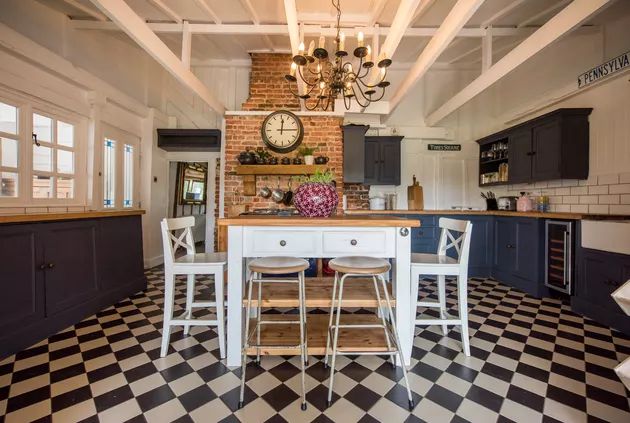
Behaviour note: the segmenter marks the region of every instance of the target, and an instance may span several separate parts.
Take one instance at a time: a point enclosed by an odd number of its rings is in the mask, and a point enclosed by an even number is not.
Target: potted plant
[[[304,157],[304,163],[307,165],[313,165],[314,161],[314,157],[313,154],[317,148],[317,147],[302,146],[299,150],[299,154]]]
[[[335,212],[339,199],[333,180],[334,174],[328,169],[324,171],[316,171],[313,175],[300,178],[300,186],[294,191],[293,203],[300,214],[307,217],[328,217]]]

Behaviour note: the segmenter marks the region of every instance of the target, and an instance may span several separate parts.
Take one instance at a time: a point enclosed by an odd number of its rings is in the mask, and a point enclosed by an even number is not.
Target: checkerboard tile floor
[[[492,280],[470,279],[469,289],[472,358],[460,353],[458,330],[452,330],[444,338],[438,328],[417,329],[409,375],[417,407],[409,414],[401,373],[377,356],[340,357],[333,406],[325,408],[327,373],[320,360],[311,359],[307,380],[308,410],[300,411],[300,383],[297,357],[264,357],[260,366],[249,364],[245,408],[237,410],[240,369],[229,369],[219,360],[217,335],[213,329],[193,326],[190,336],[183,336],[181,329],[175,331],[167,357],[159,358],[163,284],[161,268],[148,270],[149,288],[15,355],[0,361],[0,422],[52,421],[57,422],[169,422],[174,421],[219,422],[313,422],[422,422],[630,422],[629,394],[611,369],[630,354],[630,338],[572,313],[568,305],[554,299],[535,299]],[[432,282],[422,281],[421,295],[434,297]],[[456,295],[454,284],[449,284],[449,305],[454,308]],[[183,292],[178,292],[175,299],[180,306],[186,301]],[[201,295],[211,295],[210,288],[201,288]]]

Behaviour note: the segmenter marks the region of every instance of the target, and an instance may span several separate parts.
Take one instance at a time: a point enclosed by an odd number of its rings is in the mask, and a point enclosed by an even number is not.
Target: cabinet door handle
[[[287,242],[285,240],[281,240],[279,244],[283,247],[286,246]]]
[[[40,270],[45,270],[46,266],[46,264],[41,264],[39,267]]]
[[[507,243],[506,248],[511,249],[515,248],[514,245],[510,244],[508,244]]]
[[[358,242],[357,241],[356,239],[352,239],[350,242],[352,246],[356,246]]]
[[[55,266],[55,264],[53,263],[48,263],[47,267],[50,269],[53,269]]]

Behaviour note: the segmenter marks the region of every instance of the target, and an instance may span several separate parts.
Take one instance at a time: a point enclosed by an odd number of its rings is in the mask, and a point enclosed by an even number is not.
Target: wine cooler
[[[572,295],[572,289],[574,254],[573,222],[569,221],[563,221],[547,220],[545,228],[546,249],[545,264],[545,283],[549,288]]]

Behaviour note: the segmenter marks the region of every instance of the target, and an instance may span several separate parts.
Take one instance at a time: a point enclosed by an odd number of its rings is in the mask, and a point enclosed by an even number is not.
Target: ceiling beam
[[[98,20],[99,21],[103,22],[107,21],[107,17],[103,14],[96,10],[84,5],[80,3],[76,0],[62,0],[69,5]]]
[[[210,24],[190,23],[191,34],[249,35],[287,35],[289,26],[282,24],[262,24],[258,25],[244,24]],[[99,22],[88,20],[70,20],[73,29],[88,30],[121,31],[113,22]],[[503,27],[493,27],[493,36],[497,37],[512,36],[526,36],[534,32],[538,27],[530,26],[525,28]],[[404,32],[404,37],[433,37],[438,31],[440,27],[409,27]],[[336,35],[336,29],[323,27],[317,25],[303,24],[304,36],[316,36],[323,35],[328,37]],[[169,23],[146,23],[155,33],[182,33],[182,24]],[[457,37],[481,38],[486,34],[485,29],[477,27],[467,27],[461,29]],[[355,31],[362,31],[367,38],[373,36],[377,30],[373,27],[355,27]],[[392,29],[388,27],[380,27],[378,30],[380,35],[387,36]]]
[[[378,22],[378,19],[382,13],[386,5],[387,1],[388,0],[374,0],[371,8],[373,11],[371,17],[370,16],[369,26],[372,26]]]
[[[447,47],[465,24],[481,5],[485,0],[458,0],[452,10],[451,10],[434,36],[425,47],[411,69],[390,100],[390,113],[395,109],[404,97],[426,73],[428,70]]]
[[[226,109],[222,102],[218,100],[205,84],[200,81],[182,62],[157,36],[139,16],[122,0],[91,0],[94,5],[118,25],[152,57],[166,69],[172,76],[198,96],[210,107],[222,116]]]
[[[260,24],[260,18],[253,6],[251,0],[240,0],[241,3],[245,9],[246,9],[250,16],[251,20],[253,24],[258,25]]]
[[[446,63],[451,64],[455,63],[459,61],[468,56],[478,52],[482,49],[482,45],[478,45],[465,51],[450,59],[446,61]],[[452,42],[451,45],[453,44]]]
[[[212,20],[215,24],[221,24],[221,20],[211,7],[209,5],[206,0],[194,0],[195,4],[207,14]]]
[[[423,0],[423,1],[420,5],[416,10],[411,20],[413,22],[417,21],[418,19],[424,15],[435,2],[435,0]]]
[[[298,23],[296,3],[295,0],[284,0],[284,5],[286,18],[292,53],[293,57],[298,54],[300,39],[300,27]],[[299,77],[297,78],[298,92],[300,94],[305,94],[304,85],[304,81]],[[305,109],[304,99],[299,99],[301,110]]]
[[[507,6],[499,10],[493,15],[487,19],[481,24],[481,28],[486,28],[494,24],[495,22],[511,13],[514,10],[523,4],[528,0],[515,0]]]
[[[171,19],[180,24],[183,22],[183,18],[177,13],[174,11],[161,0],[147,0],[152,4]]]
[[[183,65],[188,69],[190,69],[192,49],[192,34],[190,33],[188,20],[183,22],[182,43],[181,60]]]
[[[487,32],[486,36],[483,37],[481,43],[481,52],[482,72],[486,72],[492,65],[493,57],[493,46],[492,25],[486,28]]]
[[[430,126],[435,125],[480,93],[495,83],[537,53],[576,27],[611,1],[609,0],[575,0],[553,17],[537,31],[522,42],[471,83],[427,117],[425,122]]]
[[[518,28],[526,27],[530,24],[536,21],[549,15],[559,9],[563,7],[567,4],[573,0],[561,0],[547,8],[529,18],[517,25]]]

